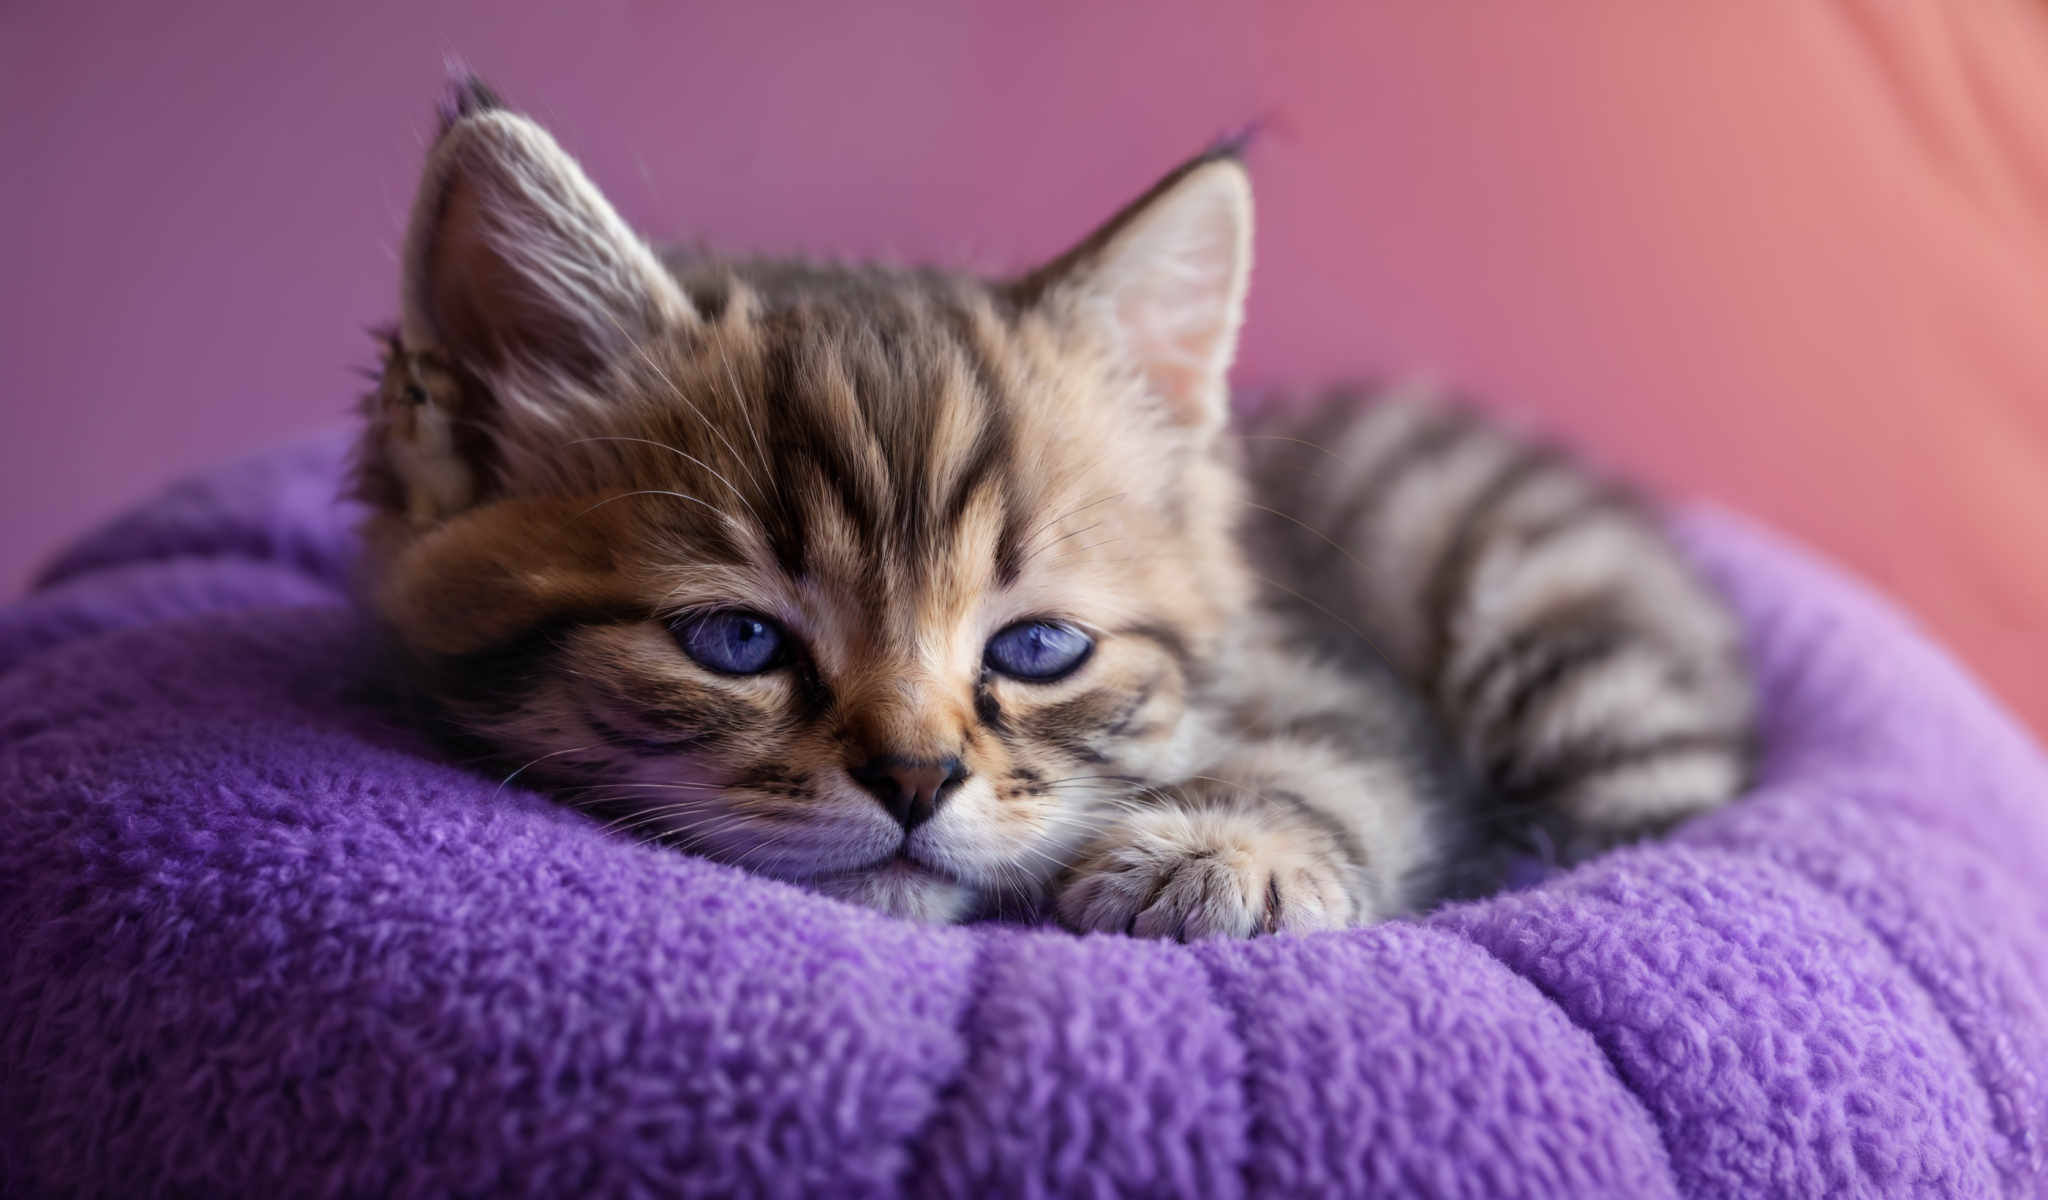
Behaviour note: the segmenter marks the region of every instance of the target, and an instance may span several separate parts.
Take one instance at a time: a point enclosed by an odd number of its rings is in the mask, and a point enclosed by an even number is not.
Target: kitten
[[[548,134],[466,82],[444,111],[404,247],[402,316],[357,454],[368,597],[443,712],[531,780],[635,833],[906,917],[937,921],[1043,906],[1072,928],[1187,938],[1350,927],[1431,903],[1511,827],[1541,828],[1569,860],[1724,803],[1743,783],[1752,707],[1733,624],[1634,502],[1561,457],[1428,399],[1333,398],[1305,429],[1238,435],[1226,431],[1226,382],[1247,289],[1252,202],[1246,173],[1227,149],[1190,160],[1056,261],[1019,278],[657,255],[634,234]]]

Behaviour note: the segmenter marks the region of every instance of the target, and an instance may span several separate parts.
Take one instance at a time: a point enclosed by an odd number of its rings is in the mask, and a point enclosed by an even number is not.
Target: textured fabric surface
[[[1755,794],[1660,845],[1623,852],[1515,893],[1366,931],[1184,947],[1015,927],[915,928],[680,854],[638,847],[535,795],[437,759],[378,704],[368,643],[343,602],[347,517],[333,506],[338,442],[320,441],[185,485],[75,547],[0,624],[0,1194],[728,1194],[1611,1196],[2040,1195],[2048,1165],[2048,761],[1918,633],[1851,583],[1726,516],[1688,515],[1685,536],[1745,613],[1768,700],[1767,760]]]

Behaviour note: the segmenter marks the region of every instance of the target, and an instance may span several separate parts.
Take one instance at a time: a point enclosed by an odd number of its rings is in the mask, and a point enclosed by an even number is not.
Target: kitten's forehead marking
[[[860,311],[812,298],[765,310],[751,325],[737,355],[713,335],[722,370],[747,377],[731,386],[748,389],[757,408],[769,483],[755,506],[778,564],[794,580],[827,566],[859,564],[881,583],[898,574],[921,575],[943,570],[973,515],[986,521],[993,495],[999,529],[1008,516],[1013,475],[1009,404],[969,298],[926,285],[906,298],[869,304]]]

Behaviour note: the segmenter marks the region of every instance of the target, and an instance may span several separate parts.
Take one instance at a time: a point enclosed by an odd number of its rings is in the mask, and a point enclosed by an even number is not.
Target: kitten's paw
[[[1189,940],[1343,928],[1369,918],[1358,903],[1355,872],[1321,837],[1253,809],[1194,810],[1167,808],[1131,815],[1084,851],[1059,885],[1055,905],[1060,920],[1070,928]]]

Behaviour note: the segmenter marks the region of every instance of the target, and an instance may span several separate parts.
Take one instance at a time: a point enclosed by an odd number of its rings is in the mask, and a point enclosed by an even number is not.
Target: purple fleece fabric
[[[1768,703],[1768,754],[1755,794],[1658,845],[1626,851],[1515,893],[1364,931],[1186,947],[1017,927],[917,928],[673,852],[641,848],[542,798],[435,757],[376,703],[365,639],[344,602],[348,516],[334,505],[339,442],[329,438],[184,485],[84,542],[0,623],[0,1195],[629,1195],[633,1194],[1353,1196],[2033,1196],[2048,1184],[2048,774],[2042,753],[1923,637],[1852,583],[1726,516],[1690,515],[1684,534],[1746,616]]]

